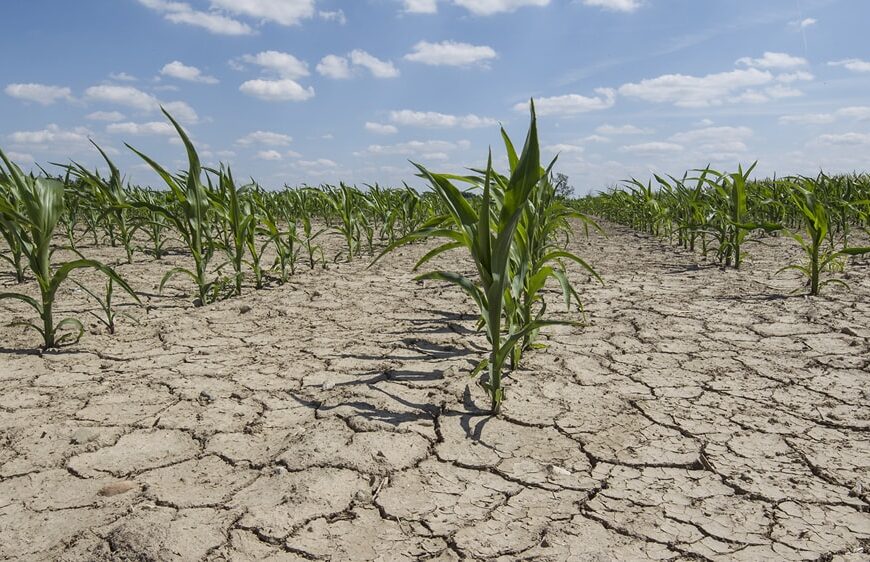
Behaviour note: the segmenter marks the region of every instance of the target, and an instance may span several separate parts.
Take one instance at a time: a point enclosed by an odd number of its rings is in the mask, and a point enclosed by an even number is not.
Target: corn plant
[[[132,263],[133,249],[133,238],[139,226],[130,220],[130,208],[127,193],[119,170],[101,147],[91,140],[107,164],[109,169],[109,179],[104,179],[97,171],[91,172],[82,166],[74,162],[66,167],[69,173],[91,188],[97,206],[103,209],[103,215],[110,219],[107,224],[113,247],[115,243],[115,227],[125,251],[127,263]]]
[[[845,255],[857,255],[870,252],[870,248],[858,247],[835,249],[826,238],[831,228],[830,213],[821,197],[823,182],[821,176],[818,181],[802,177],[792,184],[791,201],[798,210],[803,220],[803,232],[794,232],[786,231],[800,246],[807,260],[805,264],[791,264],[780,269],[777,273],[787,270],[796,270],[803,274],[808,280],[810,295],[818,295],[821,288],[829,284],[836,284],[849,287],[844,281],[834,278],[821,280],[821,273],[825,270],[838,258]]]
[[[326,200],[340,221],[332,228],[345,239],[346,249],[346,262],[352,261],[359,243],[359,213],[358,202],[359,192],[341,182],[339,188],[325,191]]]
[[[86,268],[97,269],[139,302],[138,298],[132,289],[114,270],[98,261],[82,258],[55,265],[50,262],[53,254],[52,237],[64,208],[64,184],[59,180],[26,175],[0,151],[0,158],[6,166],[5,175],[11,179],[11,196],[0,197],[0,212],[20,226],[19,236],[23,253],[38,284],[40,292],[40,301],[22,293],[0,293],[0,299],[15,299],[30,305],[38,314],[42,324],[29,322],[19,323],[37,330],[43,338],[43,348],[52,348],[69,341],[78,341],[84,331],[82,323],[74,318],[66,318],[55,323],[53,309],[58,289],[74,270]],[[74,332],[58,333],[71,327]]]
[[[213,207],[216,211],[219,245],[226,254],[234,273],[233,278],[236,295],[241,295],[242,291],[243,271],[243,265],[249,237],[253,233],[255,226],[255,217],[250,211],[250,207],[243,199],[244,195],[243,190],[236,186],[230,169],[221,167],[220,171],[214,171],[218,177],[218,190],[208,190]]]
[[[426,254],[416,263],[418,267],[444,252],[455,249],[465,249],[473,260],[477,273],[476,280],[452,271],[434,271],[417,276],[419,280],[437,280],[455,284],[468,294],[477,305],[490,347],[488,357],[479,363],[473,373],[487,370],[486,378],[480,382],[490,398],[492,415],[498,414],[505,396],[503,382],[505,367],[517,344],[528,335],[546,325],[566,322],[548,321],[536,316],[523,326],[510,326],[510,320],[504,318],[506,305],[510,298],[511,266],[517,232],[532,194],[550,172],[541,167],[535,110],[532,103],[530,126],[523,149],[519,157],[509,149],[510,177],[503,182],[498,181],[492,167],[491,153],[483,174],[482,191],[479,207],[475,208],[466,196],[451,180],[469,181],[465,177],[433,173],[419,164],[415,164],[423,178],[427,180],[446,210],[446,215],[432,218],[414,232],[400,239],[385,249],[381,256],[402,245],[424,238],[443,238],[447,241]]]
[[[25,282],[25,262],[24,249],[21,236],[23,226],[15,219],[15,213],[5,212],[0,207],[0,234],[6,242],[8,253],[0,253],[0,258],[9,263],[13,268],[15,281],[19,284]],[[15,211],[20,209],[19,200],[15,193],[15,186],[11,178],[0,170],[0,200],[5,201],[8,207]]]
[[[89,312],[93,317],[106,327],[107,332],[114,335],[116,328],[116,320],[118,316],[124,316],[137,324],[140,322],[128,313],[116,311],[112,302],[114,290],[114,282],[111,277],[106,281],[105,294],[103,298],[80,282],[74,281],[80,288],[94,299],[99,304],[102,314],[102,316],[93,312]]]
[[[149,157],[127,144],[130,149],[144,160],[163,180],[169,187],[174,201],[163,205],[146,201],[138,201],[134,205],[161,215],[173,224],[190,252],[194,261],[194,269],[175,267],[166,273],[160,283],[160,291],[174,275],[182,274],[191,278],[196,285],[198,293],[195,305],[202,306],[216,299],[225,282],[220,278],[209,280],[209,265],[215,250],[215,244],[211,232],[211,225],[209,220],[210,200],[209,195],[201,180],[202,169],[196,149],[183,129],[165,109],[160,109],[176,129],[186,149],[188,160],[188,169],[186,174],[174,176]]]

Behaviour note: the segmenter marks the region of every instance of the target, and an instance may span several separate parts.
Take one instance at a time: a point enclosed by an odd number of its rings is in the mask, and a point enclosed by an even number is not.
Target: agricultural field
[[[334,186],[267,191],[233,177],[230,167],[205,168],[183,127],[166,114],[187,154],[187,168],[176,174],[140,152],[166,186],[130,187],[110,156],[100,149],[108,175],[71,163],[57,176],[27,174],[2,153],[0,228],[4,238],[0,276],[0,560],[864,560],[870,547],[870,258],[870,178],[861,174],[755,180],[750,165],[730,174],[706,168],[570,200],[557,193],[553,163],[541,160],[534,106],[522,145],[503,135],[507,171],[488,166],[460,176],[416,168],[429,189]]]

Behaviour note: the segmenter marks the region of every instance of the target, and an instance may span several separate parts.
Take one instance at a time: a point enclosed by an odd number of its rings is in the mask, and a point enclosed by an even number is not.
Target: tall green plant
[[[217,289],[221,286],[220,279],[209,279],[209,264],[214,254],[215,246],[212,236],[209,217],[210,201],[208,193],[201,180],[202,167],[196,149],[183,129],[165,109],[160,109],[175,128],[185,146],[188,158],[188,169],[186,174],[175,176],[171,174],[151,158],[127,144],[130,149],[144,160],[163,180],[170,188],[174,201],[163,205],[147,201],[139,201],[134,204],[163,216],[173,224],[190,252],[194,261],[194,269],[176,267],[167,272],[161,280],[160,289],[175,275],[182,274],[191,278],[196,285],[198,293],[197,306],[203,306],[217,297]]]
[[[82,323],[74,318],[68,318],[55,322],[53,310],[57,292],[63,282],[77,269],[90,268],[98,270],[132,296],[138,302],[138,298],[132,289],[114,270],[98,261],[82,258],[53,266],[51,260],[53,252],[52,237],[64,208],[64,184],[60,180],[25,175],[0,149],[0,158],[6,167],[6,175],[12,180],[12,197],[6,196],[0,198],[0,211],[18,224],[22,251],[39,286],[40,301],[21,293],[0,293],[0,299],[15,299],[30,305],[39,315],[42,324],[28,322],[23,324],[36,330],[43,336],[43,348],[51,348],[71,340],[78,341],[84,330]],[[73,327],[77,332],[59,335],[59,331]]]

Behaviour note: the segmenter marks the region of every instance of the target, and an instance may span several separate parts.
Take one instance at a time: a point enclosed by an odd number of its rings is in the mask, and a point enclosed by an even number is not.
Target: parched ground
[[[482,415],[486,397],[466,374],[484,349],[470,303],[452,286],[414,282],[409,269],[424,247],[406,248],[366,271],[367,259],[298,275],[289,283],[194,310],[181,278],[162,297],[154,287],[176,257],[157,263],[143,256],[119,269],[144,296],[144,308],[125,307],[141,324],[121,318],[114,337],[93,326],[79,344],[42,355],[33,352],[35,333],[4,325],[30,314],[15,302],[0,304],[0,560],[647,560],[867,560],[870,547],[870,265],[854,259],[847,272],[851,293],[832,287],[824,297],[791,296],[801,283],[792,275],[772,276],[795,253],[789,241],[774,239],[750,248],[752,259],[743,272],[723,271],[658,241],[615,227],[574,245],[607,279],[603,288],[577,273],[590,325],[546,330],[547,351],[532,352],[511,379],[502,417]],[[91,309],[73,284],[60,299],[65,311]],[[90,249],[85,254],[117,259],[119,253]]]

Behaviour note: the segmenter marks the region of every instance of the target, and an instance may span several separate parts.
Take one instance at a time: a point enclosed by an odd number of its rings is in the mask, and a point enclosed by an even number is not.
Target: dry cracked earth
[[[157,262],[141,255],[119,269],[143,295],[144,307],[123,306],[140,324],[122,318],[113,337],[93,325],[81,342],[56,352],[35,353],[35,333],[5,326],[9,320],[29,318],[26,310],[8,300],[0,305],[0,560],[57,560],[867,560],[870,549],[870,326],[870,264],[854,260],[846,271],[852,292],[833,287],[818,299],[793,295],[799,279],[773,273],[796,254],[787,240],[772,239],[754,245],[745,271],[723,271],[692,254],[616,226],[608,226],[608,234],[573,243],[607,280],[603,287],[576,273],[589,317],[585,328],[550,328],[542,335],[549,349],[531,353],[510,379],[503,414],[495,419],[481,412],[486,398],[467,373],[483,353],[485,340],[476,331],[473,305],[451,286],[415,282],[409,268],[426,248],[410,246],[366,270],[367,259],[299,274],[289,283],[196,309],[181,278],[160,296],[155,285],[179,255]],[[66,313],[94,309],[73,284],[60,297]],[[112,261],[118,252],[91,248],[84,253]],[[451,268],[469,269],[469,264],[454,255]],[[98,287],[97,276],[80,277]],[[550,310],[561,310],[556,293]]]

